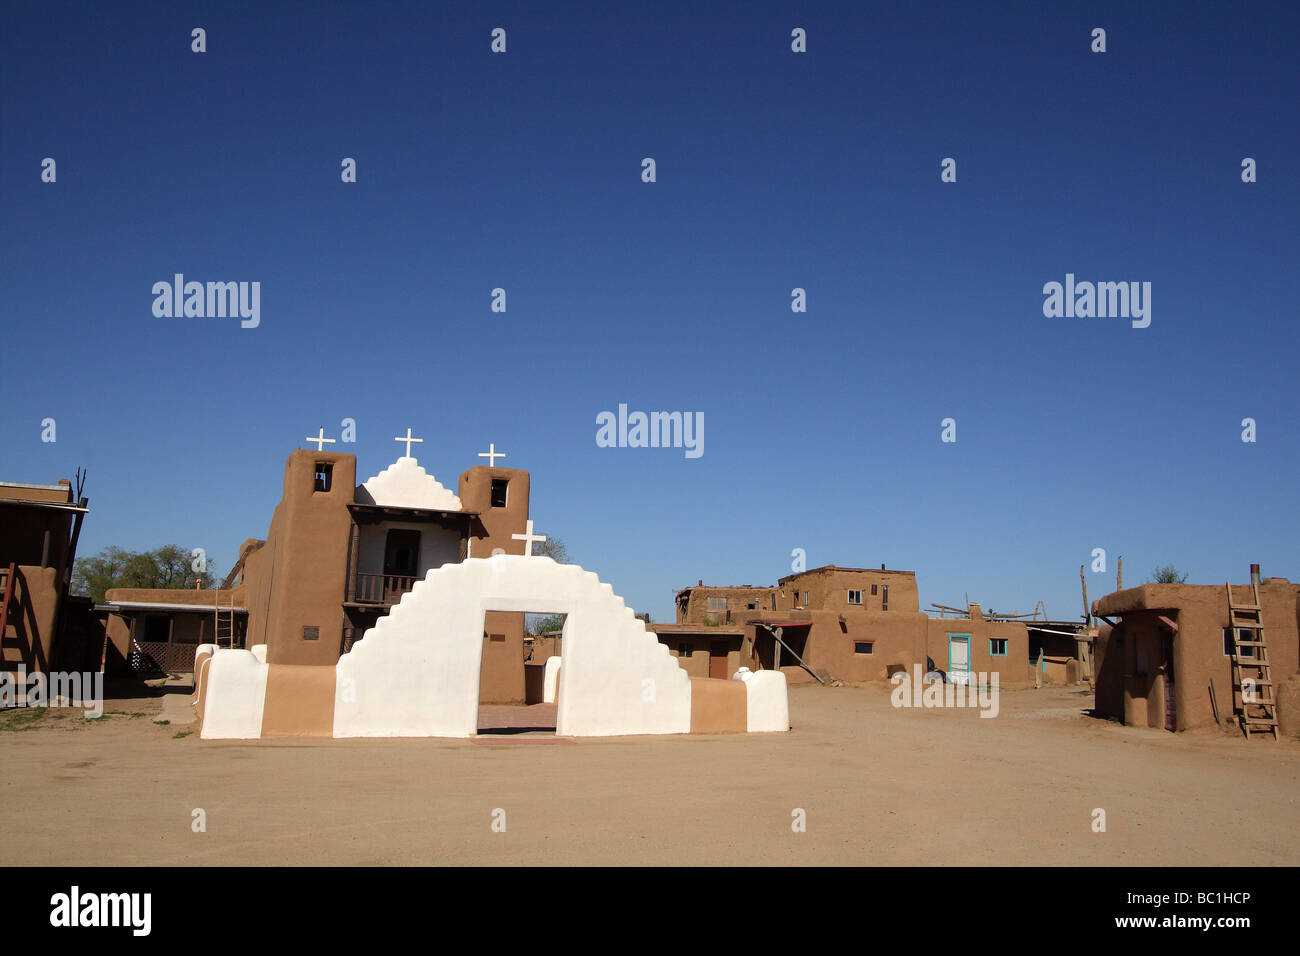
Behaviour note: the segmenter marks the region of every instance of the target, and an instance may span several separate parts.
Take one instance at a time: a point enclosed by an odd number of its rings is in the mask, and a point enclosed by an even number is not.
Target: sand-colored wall
[[[479,691],[479,703],[512,704],[525,702],[527,698],[525,669],[523,659],[524,614],[512,612],[486,611],[484,617],[483,647]]]
[[[883,611],[887,587],[888,612],[919,612],[919,594],[914,572],[870,569],[850,569],[827,566],[784,577],[777,582],[785,597],[778,599],[778,607],[805,606],[811,608],[841,612],[852,611]],[[850,605],[848,601],[850,589],[862,592],[862,605]],[[809,596],[806,604],[801,596],[806,592]],[[876,587],[876,595],[871,593],[872,585]]]
[[[998,673],[1000,685],[1024,684],[1034,679],[1028,657],[1028,632],[1024,623],[987,621],[974,617],[970,619],[950,618],[927,618],[927,653],[939,669],[949,671],[949,635],[970,634],[970,671],[988,674]],[[991,640],[996,638],[1006,640],[1006,655],[996,657],[991,650]]]
[[[14,584],[15,606],[10,609],[9,624],[16,636],[0,646],[0,659],[7,665],[23,664],[29,671],[50,671],[53,656],[54,633],[61,594],[58,584],[58,568],[35,565],[18,565]]]
[[[1232,664],[1224,649],[1222,632],[1229,622],[1227,597],[1223,586],[1197,585],[1149,584],[1112,593],[1094,602],[1093,613],[1122,619],[1122,627],[1106,636],[1103,664],[1098,667],[1095,709],[1107,715],[1115,713],[1117,696],[1120,700],[1117,716],[1136,726],[1164,727],[1163,635],[1170,630],[1158,620],[1167,616],[1178,628],[1173,640],[1174,691],[1177,731],[1215,725],[1209,687],[1212,679],[1221,716],[1226,720],[1232,717]],[[1259,589],[1269,656],[1275,683],[1283,683],[1300,669],[1300,630],[1297,626],[1297,585],[1282,578],[1266,578]],[[1239,604],[1250,603],[1249,585],[1233,585],[1234,600]]]
[[[347,505],[352,502],[356,484],[356,459],[352,454],[298,450],[291,454],[286,464],[283,497],[274,514],[266,545],[249,557],[244,567],[250,614],[248,643],[266,643],[268,664],[334,665],[341,651],[343,616],[341,605],[345,598],[348,554],[352,521]],[[314,471],[317,462],[327,462],[334,466],[330,491],[314,491]],[[304,627],[318,628],[317,640],[304,640]]]
[[[767,587],[722,587],[696,586],[679,593],[676,611],[676,623],[703,626],[737,623],[759,612],[773,610],[772,600],[778,589]],[[725,608],[711,610],[708,605],[711,598],[725,600]],[[775,607],[779,609],[791,606],[783,603],[778,596]]]

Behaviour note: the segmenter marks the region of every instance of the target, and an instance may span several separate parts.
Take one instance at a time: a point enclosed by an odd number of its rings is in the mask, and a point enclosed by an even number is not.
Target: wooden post
[[[1122,579],[1122,556],[1117,557],[1117,590],[1122,590],[1123,588]]]
[[[1044,652],[1041,647],[1039,653],[1035,666],[1035,688],[1041,688],[1041,681],[1042,667],[1044,656]]]
[[[351,526],[349,560],[349,572],[347,584],[347,602],[354,603],[358,569],[359,551],[359,527],[354,518]]]
[[[1080,565],[1080,573],[1084,610],[1085,626],[1091,627],[1091,611],[1087,593],[1086,578],[1084,569],[1084,565]]]

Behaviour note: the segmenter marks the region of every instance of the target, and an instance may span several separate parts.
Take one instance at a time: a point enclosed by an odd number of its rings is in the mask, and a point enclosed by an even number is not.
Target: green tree
[[[72,579],[72,593],[89,597],[97,603],[103,602],[107,590],[114,588],[193,588],[198,584],[204,588],[214,588],[218,581],[214,567],[210,563],[203,572],[194,572],[191,552],[177,545],[169,544],[150,551],[132,552],[115,546],[106,548],[97,555],[76,559]]]
[[[525,625],[528,632],[535,634],[551,634],[562,631],[565,615],[530,615],[526,617]],[[556,537],[548,536],[546,540],[533,546],[533,554],[550,557],[559,564],[568,564],[572,563],[564,543]]]
[[[1150,578],[1150,583],[1165,584],[1182,584],[1186,582],[1188,577],[1187,573],[1180,573],[1173,563],[1165,566],[1157,567]]]

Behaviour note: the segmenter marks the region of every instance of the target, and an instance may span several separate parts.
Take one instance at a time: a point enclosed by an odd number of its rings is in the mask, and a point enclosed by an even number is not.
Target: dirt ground
[[[0,864],[136,865],[141,864],[632,864],[855,864],[1080,865],[1295,864],[1300,858],[1300,741],[1252,740],[1210,731],[1185,734],[1130,728],[1084,716],[1091,699],[1081,688],[1003,691],[999,717],[981,720],[974,710],[893,709],[885,685],[830,687],[801,685],[791,688],[791,734],[562,739],[541,732],[486,734],[473,740],[199,741],[193,725],[157,724],[162,697],[108,701],[104,718],[87,722],[78,711],[10,711],[0,715],[0,832],[23,835],[0,843]],[[554,714],[529,708],[518,724],[543,727]],[[509,724],[509,712],[484,708],[483,724]],[[204,810],[206,832],[192,831],[193,811]],[[1096,808],[1105,810],[1106,833],[1093,832]],[[807,832],[794,832],[791,824],[801,808]]]

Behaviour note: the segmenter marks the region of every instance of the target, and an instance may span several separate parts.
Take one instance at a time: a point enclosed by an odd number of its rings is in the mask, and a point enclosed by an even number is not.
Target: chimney
[[[698,584],[699,587],[702,587],[703,585],[702,579],[699,579]]]
[[[882,571],[886,570],[886,566],[885,563],[882,563],[881,565],[881,569]]]
[[[1253,585],[1257,586],[1261,583],[1260,564],[1250,564],[1250,571],[1251,581]]]

